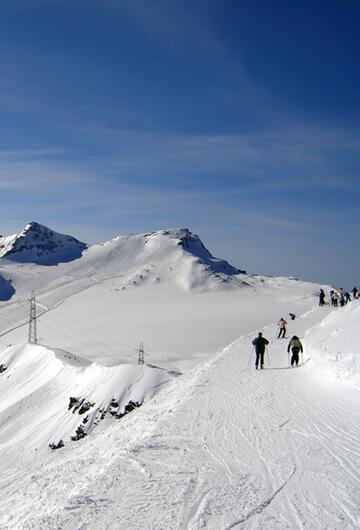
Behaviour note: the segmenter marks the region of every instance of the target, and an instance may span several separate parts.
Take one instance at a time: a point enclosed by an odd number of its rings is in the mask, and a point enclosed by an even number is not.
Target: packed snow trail
[[[42,528],[138,530],[259,529],[360,529],[359,511],[360,487],[360,429],[359,390],[327,380],[312,359],[299,368],[288,368],[287,340],[273,339],[275,327],[263,330],[265,336],[270,339],[269,354],[271,366],[255,372],[251,341],[255,334],[244,336],[204,365],[173,381],[151,401],[116,424],[102,424],[92,438],[78,442],[73,448],[50,454],[46,460],[22,471],[4,473],[0,480],[3,496],[0,502],[0,528]],[[289,324],[288,335],[297,334],[302,340],[306,330],[319,322],[330,310],[316,309]],[[306,337],[304,356],[307,360]]]

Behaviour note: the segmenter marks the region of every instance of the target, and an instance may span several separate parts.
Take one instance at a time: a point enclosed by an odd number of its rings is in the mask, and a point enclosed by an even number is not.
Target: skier
[[[357,299],[358,298],[358,294],[359,292],[356,286],[352,289],[353,297],[353,299]]]
[[[322,306],[325,304],[325,293],[323,289],[320,289],[319,298],[319,305]]]
[[[256,359],[255,364],[255,368],[258,369],[259,365],[259,361],[260,363],[260,368],[263,369],[264,367],[264,359],[265,347],[270,343],[267,339],[262,336],[262,332],[259,332],[257,337],[252,341],[252,343],[255,347]]]
[[[334,306],[334,298],[335,292],[332,288],[329,293],[330,297],[331,305]]]
[[[278,337],[276,338],[285,338],[286,331],[286,327],[287,323],[282,317],[278,323],[279,329]]]
[[[295,334],[290,341],[288,345],[287,352],[289,353],[291,348],[292,355],[291,360],[291,365],[292,367],[295,363],[297,367],[298,366],[299,360],[299,355],[300,351],[303,352],[303,347],[301,342],[298,337]]]
[[[345,302],[347,305],[349,301],[350,302],[351,301],[351,297],[349,292],[345,292],[344,296],[345,300]]]
[[[345,306],[345,298],[344,294],[345,296],[344,288],[340,287],[342,288],[339,288],[340,300],[340,306],[343,307]]]

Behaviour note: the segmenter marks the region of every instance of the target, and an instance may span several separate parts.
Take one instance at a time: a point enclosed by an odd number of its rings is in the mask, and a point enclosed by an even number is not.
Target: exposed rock
[[[88,402],[86,402],[82,404],[78,411],[79,415],[81,415],[89,411],[90,408],[94,406],[94,403]]]
[[[84,428],[81,424],[77,429],[74,436],[71,436],[71,440],[73,441],[77,441],[87,436],[87,433],[85,433]]]
[[[71,410],[75,405],[79,403],[80,400],[78,398],[74,397],[70,397],[69,400],[68,410]],[[75,408],[73,412],[75,412],[76,409]],[[77,405],[80,406],[80,405],[81,404]]]
[[[85,402],[85,399],[83,398],[70,397],[69,400],[68,410],[74,409],[72,410],[74,414],[77,410],[80,416],[81,415],[87,412],[90,408],[94,406],[94,403],[89,402]]]
[[[126,415],[131,412],[135,409],[140,407],[143,404],[141,403],[130,400],[128,403],[125,407],[123,413],[119,412],[115,414],[115,417],[116,419],[120,419]]]
[[[52,450],[54,450],[64,447],[64,443],[62,439],[56,444],[57,443],[50,443],[49,446]]]
[[[128,401],[130,402],[125,406],[125,413],[129,413],[130,412],[136,408],[140,407],[141,405],[140,403],[132,401]]]

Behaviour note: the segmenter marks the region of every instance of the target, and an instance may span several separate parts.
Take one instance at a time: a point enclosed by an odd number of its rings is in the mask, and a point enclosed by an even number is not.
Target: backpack
[[[300,350],[301,348],[301,344],[300,340],[296,339],[292,339],[290,342],[291,348],[294,349],[295,349],[295,348]]]

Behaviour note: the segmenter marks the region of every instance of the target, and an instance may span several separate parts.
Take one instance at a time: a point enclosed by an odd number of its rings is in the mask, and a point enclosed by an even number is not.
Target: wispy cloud
[[[95,127],[86,132],[92,146],[97,140],[97,151],[42,147],[30,149],[14,149],[0,150],[0,188],[38,187],[44,185],[48,188],[61,182],[90,183],[98,187],[104,184],[129,183],[134,179],[151,179],[155,186],[160,185],[166,178],[165,187],[172,189],[179,189],[191,181],[196,192],[198,178],[202,188],[202,179],[225,178],[228,183],[218,192],[223,194],[236,192],[246,194],[279,189],[339,189],[358,190],[360,184],[355,162],[360,159],[360,133],[333,129],[310,128],[290,129],[263,134],[229,135],[195,135],[163,134]],[[354,168],[344,168],[333,163],[335,154],[338,159],[351,157]]]
[[[0,159],[20,161],[21,160],[46,159],[54,157],[74,155],[74,151],[72,151],[60,148],[44,148],[42,149],[0,149]]]
[[[259,134],[227,135],[189,135],[148,133],[110,129],[92,129],[88,135],[94,135],[100,143],[107,145],[106,161],[104,165],[105,174],[131,178],[136,176],[153,177],[167,176],[172,177],[209,177],[216,176],[233,177],[232,186],[238,177],[241,181],[246,191],[260,191],[261,187],[265,190],[282,186],[300,188],[336,187],[357,188],[359,184],[358,174],[350,168],[342,168],[334,164],[335,158],[350,158],[356,166],[355,161],[360,159],[360,132],[308,126],[300,128],[277,130]]]

